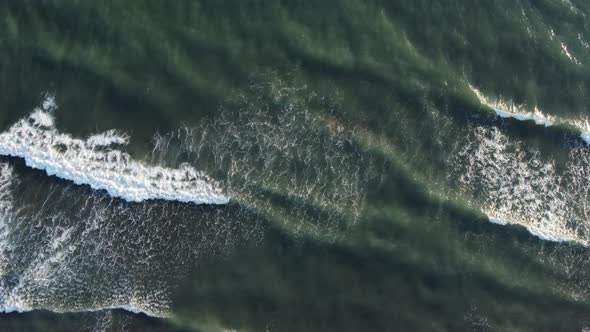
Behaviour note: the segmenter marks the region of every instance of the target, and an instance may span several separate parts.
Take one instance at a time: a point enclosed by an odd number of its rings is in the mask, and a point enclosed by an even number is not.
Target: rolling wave
[[[521,106],[512,103],[496,100],[495,102],[493,99],[486,96],[479,90],[469,84],[470,89],[477,97],[481,104],[485,105],[493,109],[497,116],[504,118],[512,118],[521,121],[533,121],[538,125],[548,127],[558,124],[565,124],[573,127],[580,132],[580,138],[590,146],[590,122],[586,119],[579,119],[575,120],[567,119],[557,119],[556,117],[545,114],[539,110],[536,106],[530,111]]]
[[[52,98],[47,98],[39,108],[0,135],[0,154],[19,157],[29,166],[63,178],[109,191],[107,195],[38,174],[27,169],[19,159],[0,163],[0,312],[23,312],[41,309],[56,312],[90,312],[111,309],[119,309],[161,317],[171,316],[172,287],[205,257],[228,254],[240,243],[256,243],[264,236],[267,225],[271,222],[287,229],[294,235],[314,235],[332,241],[358,221],[364,208],[368,183],[374,171],[372,159],[356,146],[344,123],[320,121],[323,117],[310,110],[310,91],[272,83],[253,86],[253,99],[230,101],[215,119],[205,121],[200,127],[179,129],[174,135],[156,136],[152,159],[141,164],[120,151],[120,146],[128,143],[129,137],[113,129],[81,140],[58,132],[52,112],[56,106]],[[227,204],[215,207],[171,202],[186,199],[196,203],[227,202],[219,186],[233,199]],[[135,201],[162,197],[162,188],[170,200],[138,204],[126,204],[114,196]],[[190,182],[181,176],[184,170],[196,173],[197,183],[183,192]],[[207,171],[220,181],[218,186],[191,166],[186,163]],[[164,174],[155,182],[159,188],[150,190],[152,179],[148,176],[157,170]],[[279,98],[274,89],[278,85],[283,98]],[[197,193],[198,185],[209,186]],[[270,115],[260,109],[274,109]],[[163,167],[147,167],[153,163]]]
[[[134,160],[126,153],[115,148],[128,143],[129,138],[113,130],[91,136],[85,140],[73,138],[69,135],[61,133],[56,129],[52,112],[56,107],[53,97],[49,96],[44,100],[43,105],[26,118],[20,120],[7,131],[0,135],[0,155],[23,158],[27,166],[45,171],[49,175],[54,175],[81,185],[87,185],[97,190],[106,190],[109,195],[133,202],[157,199],[204,204],[224,204],[228,202],[228,198],[224,196],[217,184],[204,174],[187,165],[183,165],[177,169],[149,166]]]
[[[512,103],[498,101],[494,101],[486,96],[479,90],[471,85],[469,85],[470,89],[477,97],[480,103],[493,109],[497,116],[504,118],[512,118],[521,121],[534,121],[538,125],[549,127],[555,125],[556,119],[543,113],[542,113],[536,106],[532,112],[524,109]]]
[[[131,306],[122,306],[118,306],[95,308],[89,308],[85,310],[75,310],[71,311],[59,310],[54,310],[46,308],[41,309],[56,313],[60,313],[97,312],[107,310],[123,310],[135,314],[143,314],[150,317],[165,318],[171,317],[169,316],[171,315],[154,312],[140,308]],[[7,304],[0,306],[0,313],[20,313],[31,312],[36,310],[40,310],[41,308],[22,307],[15,304]]]
[[[584,144],[568,146],[565,158],[547,155],[534,146],[510,137],[499,128],[494,126],[477,125],[470,128],[466,142],[452,158],[453,170],[450,177],[457,179],[460,186],[468,195],[475,198],[476,207],[487,215],[490,222],[501,225],[515,224],[523,226],[532,234],[542,239],[557,242],[574,242],[586,247],[590,247],[590,220],[587,189],[590,185],[590,149],[590,128],[588,121],[557,118],[543,113],[536,106],[532,112],[513,103],[490,99],[470,84],[470,88],[482,104],[493,109],[496,115],[501,118],[510,118],[522,121],[532,121],[537,125],[547,127],[562,124],[575,128]]]

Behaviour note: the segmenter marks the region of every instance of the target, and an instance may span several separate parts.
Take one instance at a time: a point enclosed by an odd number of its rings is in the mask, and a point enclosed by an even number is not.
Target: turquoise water
[[[589,328],[590,214],[590,129],[587,106],[590,4],[576,0],[500,1],[358,1],[145,1],[118,2],[58,1],[19,1],[0,4],[0,153],[0,309],[0,330],[110,331],[583,331]],[[229,201],[225,204],[203,204],[213,191],[217,187]]]

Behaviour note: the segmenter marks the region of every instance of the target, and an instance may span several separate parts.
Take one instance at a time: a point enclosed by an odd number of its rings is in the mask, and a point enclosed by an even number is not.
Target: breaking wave
[[[542,239],[559,242],[568,241],[590,247],[590,208],[587,188],[590,188],[590,122],[586,119],[564,119],[544,114],[536,106],[531,112],[527,107],[509,102],[489,98],[473,86],[468,85],[482,104],[492,108],[499,118],[511,118],[521,121],[532,121],[537,125],[548,127],[558,124],[565,124],[578,130],[580,137],[586,144],[568,144],[564,156],[554,158],[543,153],[537,148],[523,141],[510,137],[496,126],[476,125],[470,129],[466,142],[451,158],[453,167],[450,177],[457,181],[464,192],[475,198],[477,207],[487,215],[490,222],[501,225],[516,224],[523,226],[531,233]]]
[[[590,199],[588,189],[590,185],[590,150],[584,146],[574,146],[561,158],[554,158],[542,153],[538,148],[525,142],[511,138],[499,128],[492,126],[479,125],[472,128],[463,145],[452,157],[452,169],[450,177],[455,181],[467,196],[473,198],[472,204],[486,214],[491,222],[504,225],[509,224],[517,224],[523,226],[531,233],[543,239],[558,242],[569,241],[590,247]]]
[[[146,165],[131,158],[129,154],[115,148],[128,143],[129,137],[114,130],[91,136],[85,140],[74,138],[67,134],[60,133],[55,127],[52,111],[56,107],[53,97],[49,96],[45,100],[41,108],[35,109],[33,113],[26,118],[19,121],[8,130],[0,135],[0,155],[22,158],[28,167],[43,170],[48,174],[80,184],[88,185],[97,190],[106,190],[109,195],[133,202],[138,202],[153,199],[169,200],[199,204],[224,204],[228,201],[214,181],[185,163],[176,169]]]
[[[533,111],[530,111],[519,105],[512,103],[499,100],[493,100],[484,95],[481,91],[469,84],[470,89],[477,97],[481,104],[485,105],[491,108],[495,111],[496,115],[502,118],[513,118],[520,121],[533,121],[538,125],[549,127],[555,124],[556,120],[554,117],[545,114],[540,111],[538,107],[534,107]]]
[[[590,145],[590,120],[586,118],[576,119],[559,119],[553,116],[544,114],[536,105],[531,112],[524,105],[517,105],[511,102],[499,100],[495,100],[486,96],[479,90],[469,84],[470,89],[477,97],[481,104],[485,105],[493,109],[497,116],[504,118],[512,118],[521,121],[533,121],[538,125],[548,127],[558,124],[565,124],[576,128],[580,133],[580,137],[586,144]]]
[[[18,122],[0,136],[0,149],[3,154],[21,158],[0,160],[0,312],[20,312],[41,309],[57,312],[90,312],[108,309],[120,309],[162,317],[171,316],[172,289],[205,257],[229,254],[241,243],[256,243],[263,238],[269,222],[275,222],[297,234],[311,234],[333,239],[359,220],[365,204],[367,187],[374,171],[372,159],[357,146],[344,123],[334,122],[314,111],[310,99],[316,98],[310,90],[271,81],[252,88],[253,98],[231,100],[213,119],[205,120],[199,127],[187,128],[154,139],[154,150],[146,164],[135,161],[118,149],[129,141],[129,137],[113,130],[79,140],[57,131],[52,111],[56,104],[49,98],[28,117]],[[177,203],[184,198],[200,203],[228,201],[213,182],[194,168],[212,174],[232,199],[226,204],[216,206]],[[202,192],[182,191],[189,182],[182,176],[184,171],[196,172],[197,184],[208,185]],[[128,204],[114,196],[136,201],[141,197],[162,198],[163,188],[171,199],[140,204]],[[158,180],[159,190],[148,191],[149,173],[155,170],[168,174]],[[87,183],[97,190],[96,183],[108,184],[109,196],[72,183]],[[37,168],[73,182],[60,181],[24,166]],[[125,187],[147,189],[143,193],[118,187],[123,183]],[[338,105],[320,104],[321,110],[329,109]],[[163,167],[147,167],[153,164]]]
[[[118,309],[160,317],[170,316],[171,289],[204,257],[227,254],[239,243],[245,241],[258,241],[263,233],[259,219],[248,210],[232,203],[216,207],[163,201],[152,204],[127,204],[123,201],[42,175],[38,171],[30,172],[20,161],[0,162],[0,312],[23,312],[42,309],[59,313],[70,312],[91,312],[110,309]]]

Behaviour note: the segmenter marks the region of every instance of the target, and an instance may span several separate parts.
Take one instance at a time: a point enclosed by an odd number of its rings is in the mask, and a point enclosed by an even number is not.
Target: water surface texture
[[[217,0],[31,1],[0,2],[0,331],[590,331],[590,99],[590,2],[579,0],[457,0],[221,1]]]

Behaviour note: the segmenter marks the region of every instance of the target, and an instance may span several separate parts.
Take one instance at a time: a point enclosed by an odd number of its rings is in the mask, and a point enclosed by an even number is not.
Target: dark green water
[[[467,1],[463,0],[331,1],[136,1],[6,1],[0,4],[0,130],[5,131],[52,97],[58,107],[51,112],[59,132],[82,138],[113,128],[130,135],[130,145],[98,147],[107,151],[123,150],[146,167],[194,167],[214,179],[231,202],[224,205],[200,205],[169,200],[130,202],[27,166],[21,158],[0,158],[0,309],[0,331],[587,331],[590,327],[590,146],[585,135],[590,132],[587,89],[590,82],[590,3],[580,0]],[[0,151],[8,143],[0,138]]]

